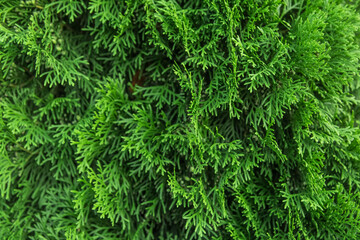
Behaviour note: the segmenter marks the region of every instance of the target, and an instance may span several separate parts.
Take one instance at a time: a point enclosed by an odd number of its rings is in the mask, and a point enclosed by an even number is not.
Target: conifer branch
[[[359,39],[360,19],[358,1],[248,0],[188,0],[136,0],[122,1],[94,0],[18,1],[0,0],[0,239],[132,239],[137,240],[174,239],[360,239],[360,132],[358,127],[360,98]]]

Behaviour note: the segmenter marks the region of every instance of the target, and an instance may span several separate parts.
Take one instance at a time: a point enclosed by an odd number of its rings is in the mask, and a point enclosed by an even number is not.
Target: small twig
[[[25,86],[29,83],[34,79],[34,76],[30,76],[32,77],[27,81],[23,83],[22,83],[19,85],[13,84],[11,83],[7,85],[14,88],[18,87],[21,88]]]
[[[28,150],[20,145],[18,144],[17,143],[17,147],[22,150],[30,154],[31,155],[35,154],[29,150]]]
[[[21,68],[26,72],[31,75],[32,75],[32,74],[28,68],[23,66],[18,66]]]

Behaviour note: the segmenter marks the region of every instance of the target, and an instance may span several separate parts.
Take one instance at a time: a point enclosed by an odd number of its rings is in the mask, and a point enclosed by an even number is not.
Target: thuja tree
[[[0,239],[265,239],[360,239],[360,156],[359,105],[360,94],[359,69],[359,24],[358,2],[337,0],[190,0],[126,0],[81,0],[0,0]]]

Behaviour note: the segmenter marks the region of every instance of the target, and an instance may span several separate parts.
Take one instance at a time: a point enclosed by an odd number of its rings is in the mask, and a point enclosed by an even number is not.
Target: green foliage
[[[96,239],[360,239],[360,111],[359,46],[360,6],[358,1],[329,0],[190,0],[130,0],[126,1],[104,0],[83,1],[79,0],[0,0],[0,239],[66,239],[71,240]]]

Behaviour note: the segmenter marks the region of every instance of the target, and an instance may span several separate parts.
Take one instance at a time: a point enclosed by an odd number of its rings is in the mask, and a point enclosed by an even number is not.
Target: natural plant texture
[[[358,1],[328,0],[120,0],[0,0],[0,239],[67,239],[71,240],[90,239],[174,239],[360,239],[360,130],[359,31],[360,21]]]

